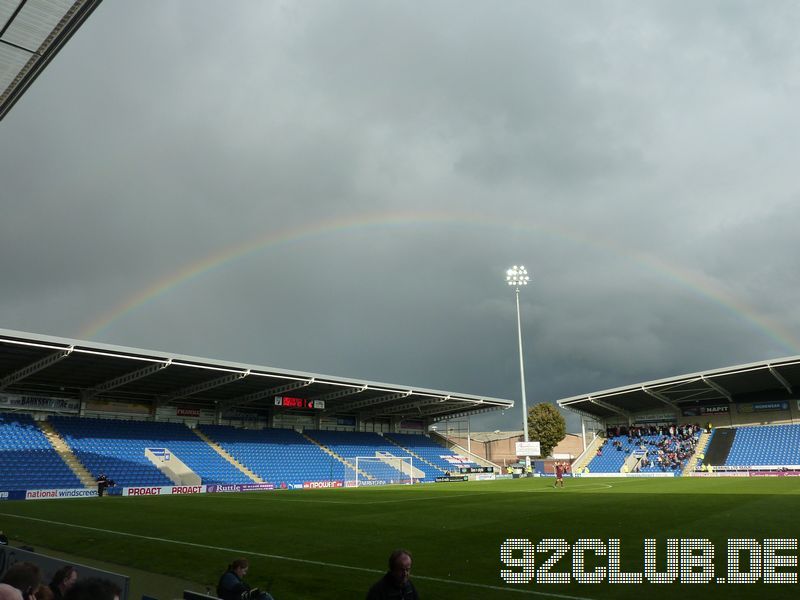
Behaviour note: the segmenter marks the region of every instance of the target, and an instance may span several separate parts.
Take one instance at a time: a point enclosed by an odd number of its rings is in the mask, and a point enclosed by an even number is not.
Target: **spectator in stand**
[[[67,591],[74,585],[77,580],[78,576],[77,570],[72,566],[67,565],[56,571],[52,578],[49,586],[53,593],[55,600],[62,600]]]
[[[38,566],[33,563],[27,562],[19,562],[10,566],[3,577],[2,582],[11,586],[22,592],[23,596],[26,600],[33,598],[33,592],[37,589],[41,582],[41,572]]]
[[[7,584],[0,583],[0,600],[23,600],[22,593],[17,589]]]
[[[412,556],[407,550],[396,550],[390,555],[388,563],[389,569],[385,575],[371,587],[367,595],[367,600],[419,600],[419,596],[409,577],[412,565]]]
[[[72,585],[65,595],[63,600],[119,600],[121,590],[113,583],[107,580],[96,578],[88,578],[90,579],[81,580]]]

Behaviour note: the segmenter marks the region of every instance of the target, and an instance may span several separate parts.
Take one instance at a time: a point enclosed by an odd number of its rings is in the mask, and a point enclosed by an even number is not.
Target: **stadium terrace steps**
[[[265,481],[255,473],[235,459],[235,458],[204,433],[197,428],[191,430],[202,440],[214,450],[223,458],[249,478],[254,482],[258,483],[262,483]]]
[[[684,467],[682,475],[686,476],[694,472],[700,459],[704,457],[706,448],[710,440],[711,434],[704,430],[701,434],[698,440],[694,454],[689,459]]]
[[[390,437],[389,435],[384,434],[384,438],[393,444],[404,450],[416,460],[418,460],[425,464],[426,464],[440,472],[444,473],[447,472],[434,464],[413,451],[413,450],[404,446]]]
[[[306,432],[302,432],[301,435],[310,442],[319,447],[323,451],[343,464],[345,468],[345,473],[349,470],[355,471],[355,465],[349,462],[343,457],[336,453],[326,446],[305,433]],[[372,476],[361,469],[357,469],[358,474],[369,480],[374,479]]]
[[[84,486],[88,488],[94,488],[96,484],[96,480],[86,468],[78,459],[63,439],[48,421],[39,421],[37,424],[56,452],[64,462],[72,471]]]
[[[572,466],[572,472],[579,473],[583,471],[588,465],[591,460],[596,454],[598,449],[603,442],[604,438],[598,435],[597,435],[575,461]]]

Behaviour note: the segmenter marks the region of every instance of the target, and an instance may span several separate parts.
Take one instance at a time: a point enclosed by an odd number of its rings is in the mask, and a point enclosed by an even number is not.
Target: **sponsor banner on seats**
[[[310,482],[304,482],[302,486],[304,490],[305,489],[337,488],[344,487],[344,481],[312,481]]]
[[[122,489],[122,496],[142,496],[165,495],[182,495],[206,493],[207,489],[207,485],[199,485],[195,486],[154,486],[132,487],[126,487]]]
[[[97,489],[73,488],[69,489],[54,489],[26,490],[24,498],[27,500],[50,499],[67,498],[97,497]]]

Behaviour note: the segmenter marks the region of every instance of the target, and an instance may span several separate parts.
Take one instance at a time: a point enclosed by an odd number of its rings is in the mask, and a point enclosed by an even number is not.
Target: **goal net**
[[[348,459],[348,465],[346,469],[346,487],[374,486],[378,485],[405,484],[409,485],[414,483],[414,476],[413,457],[408,456],[404,457],[390,456],[371,456],[355,457]]]

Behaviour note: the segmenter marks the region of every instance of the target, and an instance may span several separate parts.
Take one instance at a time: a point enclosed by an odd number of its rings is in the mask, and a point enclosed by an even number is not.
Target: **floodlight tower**
[[[507,271],[507,285],[515,287],[518,335],[520,374],[521,394],[523,417],[524,442],[529,442],[528,420],[525,383],[523,351],[519,296],[520,291],[520,287],[528,285],[530,278],[525,267],[521,265],[515,265]],[[530,455],[525,456],[526,471],[530,464]]]

